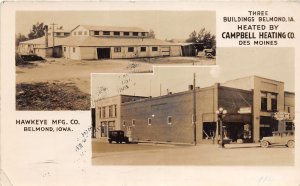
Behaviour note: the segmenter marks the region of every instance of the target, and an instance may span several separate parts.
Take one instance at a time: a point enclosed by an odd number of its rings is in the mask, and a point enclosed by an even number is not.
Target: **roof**
[[[137,27],[127,27],[111,26],[104,26],[88,25],[79,25],[72,30],[71,31],[75,30],[77,27],[81,26],[87,29],[87,30],[104,31],[120,31],[127,32],[125,31],[130,32],[149,32],[145,30]]]
[[[163,46],[180,45],[176,43],[172,43],[164,41],[158,39],[146,38],[120,38],[104,37],[82,36],[68,36],[70,37],[61,38],[55,37],[55,46],[63,45],[68,46],[82,46],[86,47],[91,46],[98,47],[102,46],[106,47],[113,46]],[[45,36],[43,36],[43,37],[35,39],[22,42],[20,43],[23,44],[31,44],[44,45],[45,43]],[[52,48],[52,37],[48,37],[48,46]]]
[[[113,46],[162,46],[179,45],[176,43],[172,43],[164,41],[158,39],[146,38],[122,38],[102,37],[82,36],[72,36],[65,38],[61,38],[61,42],[65,45],[70,46],[97,46],[95,47],[104,46],[108,46],[106,47]]]

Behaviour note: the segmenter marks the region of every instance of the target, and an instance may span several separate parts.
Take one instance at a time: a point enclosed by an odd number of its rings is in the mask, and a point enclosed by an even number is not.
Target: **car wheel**
[[[109,143],[112,143],[111,139],[110,141],[109,139]]]
[[[266,148],[270,145],[269,144],[267,141],[262,141],[261,143],[261,147]]]
[[[292,148],[294,148],[295,142],[291,140],[287,142],[287,147]]]

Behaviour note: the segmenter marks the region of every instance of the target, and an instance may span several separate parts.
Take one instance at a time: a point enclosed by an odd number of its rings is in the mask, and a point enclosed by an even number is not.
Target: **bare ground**
[[[165,57],[163,58],[123,59],[93,60],[87,61],[72,60],[61,58],[51,58],[44,61],[40,61],[30,62],[23,65],[16,66],[16,83],[17,89],[16,100],[16,110],[88,110],[90,105],[90,73],[149,73],[153,72],[153,65],[158,64],[177,64],[189,65],[208,64],[212,65],[216,63],[214,59],[204,59],[193,57]],[[74,100],[67,104],[66,101],[69,97]],[[55,95],[51,93],[56,92]]]

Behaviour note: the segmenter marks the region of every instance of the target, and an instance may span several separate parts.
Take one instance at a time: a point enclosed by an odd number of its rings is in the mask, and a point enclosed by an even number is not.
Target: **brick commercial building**
[[[51,31],[46,29],[46,35],[40,38],[21,42],[17,52],[24,54],[35,54],[44,57],[63,57],[69,59],[81,60],[112,59],[134,58],[149,57],[176,56],[182,56],[180,44],[168,42],[153,38],[152,39],[148,32],[140,28],[132,27],[94,26],[90,25],[79,25],[69,32],[63,32],[60,30]]]
[[[197,143],[214,143],[221,130],[217,126],[218,120],[216,112],[220,107],[226,109],[228,113],[224,116],[223,125],[225,126],[224,135],[236,142],[239,139],[245,142],[258,142],[262,137],[271,135],[273,131],[293,128],[293,120],[295,109],[294,93],[284,92],[284,83],[277,81],[256,76],[253,76],[234,80],[204,88],[196,88],[196,135]],[[113,130],[120,129],[125,131],[132,140],[192,143],[194,142],[193,107],[193,89],[190,85],[187,91],[156,97],[144,97],[120,95],[102,99],[96,102],[96,138],[106,138],[109,130]],[[273,118],[274,112],[282,112],[289,113],[289,121],[279,121]]]

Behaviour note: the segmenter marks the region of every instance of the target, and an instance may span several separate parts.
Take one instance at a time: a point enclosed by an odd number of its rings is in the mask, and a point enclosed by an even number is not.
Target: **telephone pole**
[[[51,23],[53,24],[49,24],[52,25],[52,43],[53,41],[52,45],[53,43],[52,47],[53,45],[52,52],[52,57],[54,57],[54,45],[55,47],[54,38],[54,28],[55,30],[54,25],[58,25],[54,23]]]
[[[196,117],[197,119],[196,114],[196,84],[195,86],[196,82],[195,84],[196,79],[196,75],[194,72],[193,77],[193,119],[194,135],[194,145],[198,144],[197,143],[197,142],[196,133],[197,135],[196,128]]]

